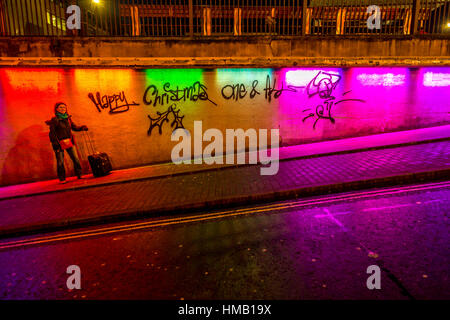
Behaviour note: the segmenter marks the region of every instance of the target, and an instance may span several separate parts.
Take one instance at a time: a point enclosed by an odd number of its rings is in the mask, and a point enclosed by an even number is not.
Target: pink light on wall
[[[366,73],[362,73],[356,77],[363,86],[379,86],[388,87],[401,86],[405,84],[406,77],[405,74],[384,73],[382,74],[371,73],[371,74]]]
[[[424,75],[423,81],[423,85],[427,87],[441,87],[450,86],[450,73],[442,73],[426,72]]]
[[[284,78],[287,85],[299,87],[306,87],[318,74],[322,72],[339,75],[343,69],[329,68],[324,68],[322,69],[281,69],[279,73],[282,77],[283,72],[285,72]]]

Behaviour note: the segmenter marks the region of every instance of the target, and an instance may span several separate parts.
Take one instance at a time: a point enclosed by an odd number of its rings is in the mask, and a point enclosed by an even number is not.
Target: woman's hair
[[[56,109],[61,105],[67,105],[63,102],[57,102],[54,107],[54,111],[55,115],[57,111]]]

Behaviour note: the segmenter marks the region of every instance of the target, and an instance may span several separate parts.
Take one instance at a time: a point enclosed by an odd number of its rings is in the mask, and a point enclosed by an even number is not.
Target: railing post
[[[419,18],[420,6],[420,0],[413,0],[412,14],[411,21],[411,33],[412,35],[416,35],[418,31]]]
[[[309,19],[307,18],[308,14],[308,2],[307,0],[303,0],[302,7],[302,34],[303,36],[307,34],[308,34],[309,28],[308,22]]]
[[[203,9],[203,30],[202,34],[206,36],[210,36],[211,34],[211,8],[207,7],[206,7],[204,8]]]
[[[339,8],[338,11],[337,15],[336,28],[336,34],[338,35],[342,35],[344,34],[344,30],[346,13],[346,8]]]
[[[406,10],[403,27],[403,33],[404,35],[408,35],[411,34],[411,15],[412,9],[406,9]]]
[[[193,0],[189,0],[189,37],[193,37],[194,35],[194,27],[193,10]]]
[[[6,34],[6,15],[4,14],[4,10],[5,11],[3,6],[4,6],[3,2],[0,2],[0,35],[5,36]]]
[[[140,36],[140,26],[139,17],[138,6],[134,5],[130,6],[131,13],[132,29],[132,36]]]
[[[233,32],[235,36],[239,36],[242,35],[241,23],[242,15],[242,9],[240,8],[234,8],[234,25]]]

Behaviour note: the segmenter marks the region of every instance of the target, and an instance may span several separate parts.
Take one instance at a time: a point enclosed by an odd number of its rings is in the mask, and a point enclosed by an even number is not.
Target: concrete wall
[[[240,38],[237,42],[233,37],[222,38],[172,39],[151,40],[143,38],[41,38],[37,37],[29,38],[0,38],[0,57],[164,57],[262,57],[266,58],[275,57],[365,57],[449,57],[449,45],[448,37],[410,37],[406,36],[396,37],[357,37],[341,36],[334,37],[275,38],[253,37]]]
[[[56,177],[54,155],[48,139],[48,128],[43,122],[51,117],[54,103],[58,101],[66,102],[75,123],[89,126],[96,148],[109,154],[116,169],[170,160],[171,151],[176,142],[170,142],[170,134],[175,126],[182,126],[192,132],[194,120],[203,120],[203,131],[209,128],[226,129],[279,129],[284,144],[288,145],[439,125],[450,123],[450,67],[338,68],[236,68],[194,69],[76,68],[0,68],[0,162],[1,186]],[[89,168],[86,159],[87,149],[80,135],[77,135],[84,168]],[[161,124],[161,132],[156,124]],[[165,117],[169,121],[161,122]]]

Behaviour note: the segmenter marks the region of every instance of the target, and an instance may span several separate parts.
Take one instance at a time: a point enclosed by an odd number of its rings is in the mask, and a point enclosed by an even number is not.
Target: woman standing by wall
[[[66,174],[64,164],[64,150],[66,150],[74,165],[75,172],[78,178],[81,179],[82,169],[78,157],[77,158],[75,143],[72,131],[86,131],[88,130],[87,126],[76,126],[71,119],[72,116],[68,114],[66,104],[62,102],[55,103],[54,111],[55,115],[51,120],[46,121],[46,124],[50,126],[49,136],[57,161],[57,171],[58,177],[61,183],[66,183]]]

